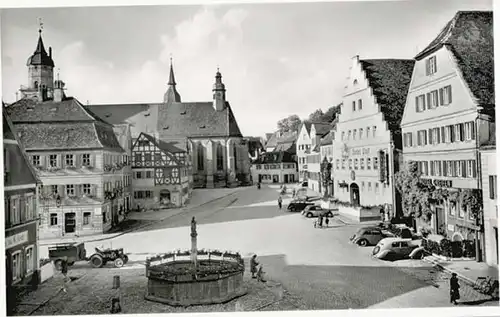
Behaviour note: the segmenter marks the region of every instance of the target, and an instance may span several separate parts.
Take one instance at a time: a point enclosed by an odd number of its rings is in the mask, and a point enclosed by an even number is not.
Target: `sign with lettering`
[[[448,224],[447,227],[448,231],[455,231],[454,225],[452,224]]]
[[[8,249],[24,243],[28,242],[28,231],[24,231],[14,235],[6,237],[5,239],[6,249]]]
[[[452,180],[431,179],[430,179],[422,179],[423,182],[429,185],[433,185],[437,187],[447,188],[451,188],[453,187],[453,183]]]
[[[369,155],[370,153],[370,148],[356,148],[351,150],[351,155],[354,156]]]

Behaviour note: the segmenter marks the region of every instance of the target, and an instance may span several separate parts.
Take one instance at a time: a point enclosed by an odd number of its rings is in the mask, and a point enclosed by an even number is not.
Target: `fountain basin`
[[[196,271],[192,262],[178,255],[174,258],[167,256],[162,258],[168,261],[155,265],[146,265],[146,272],[148,282],[147,293],[144,298],[151,301],[164,303],[173,306],[184,306],[218,304],[224,303],[246,294],[247,291],[243,282],[244,266],[243,261],[239,255],[231,254],[229,257],[227,253],[224,257],[220,258],[198,259]]]

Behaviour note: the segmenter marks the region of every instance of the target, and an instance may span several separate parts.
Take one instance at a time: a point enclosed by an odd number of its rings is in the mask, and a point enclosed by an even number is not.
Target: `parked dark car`
[[[361,246],[376,245],[381,240],[388,237],[393,237],[394,235],[388,231],[382,230],[377,227],[362,227],[350,238],[351,242],[357,244]]]
[[[301,186],[304,187],[308,187],[308,181],[305,181],[301,183]]]
[[[312,205],[314,205],[314,203],[306,200],[295,200],[291,202],[290,202],[287,208],[288,211],[293,212],[298,212],[304,210],[307,206]]]

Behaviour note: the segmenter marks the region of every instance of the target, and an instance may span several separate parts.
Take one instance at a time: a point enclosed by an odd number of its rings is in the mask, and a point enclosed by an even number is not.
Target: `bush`
[[[462,241],[463,249],[463,256],[466,257],[471,258],[475,257],[476,250],[475,249],[475,241],[473,240],[464,240]]]
[[[427,252],[439,255],[441,255],[442,251],[441,250],[440,243],[437,242],[432,240],[427,239],[423,239],[422,244],[422,245]]]
[[[441,252],[440,256],[441,255],[442,255],[446,257],[452,257],[452,245],[450,240],[446,239],[442,239],[439,244]]]

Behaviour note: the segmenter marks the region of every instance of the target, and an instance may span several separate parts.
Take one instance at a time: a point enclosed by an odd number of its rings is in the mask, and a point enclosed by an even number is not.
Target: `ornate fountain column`
[[[197,239],[196,222],[195,217],[192,217],[191,224],[191,261],[192,263],[194,268],[197,269]]]

